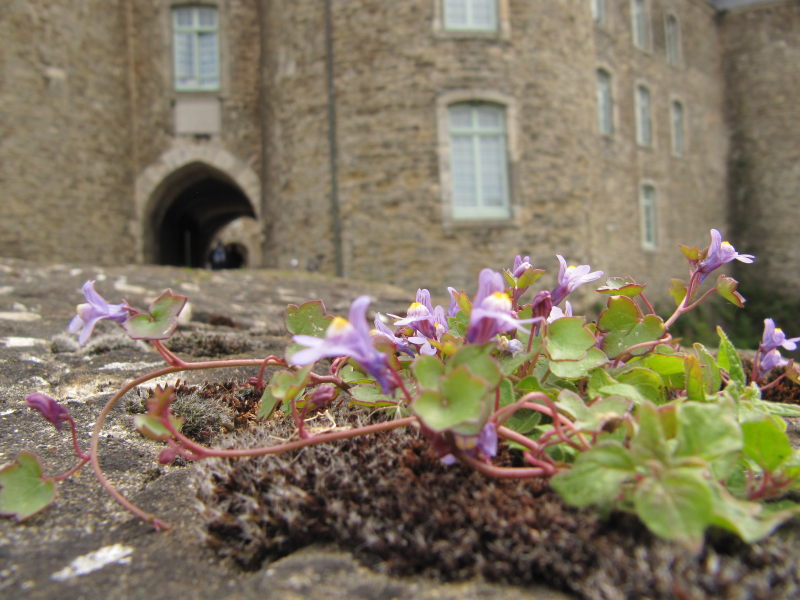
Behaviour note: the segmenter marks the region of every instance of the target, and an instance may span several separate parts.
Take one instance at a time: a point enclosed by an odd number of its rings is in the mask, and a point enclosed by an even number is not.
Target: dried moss
[[[800,596],[800,566],[794,549],[799,529],[791,524],[764,542],[749,546],[722,532],[711,532],[703,554],[691,557],[682,548],[655,538],[632,516],[614,513],[606,521],[589,512],[566,507],[543,481],[492,480],[460,466],[444,467],[413,429],[310,447],[293,453],[242,460],[214,460],[197,465],[198,494],[209,541],[224,554],[231,556],[248,569],[312,543],[333,542],[350,550],[375,569],[396,574],[422,574],[451,581],[481,576],[490,580],[522,584],[542,582],[585,598],[784,598]],[[237,435],[227,441],[232,445],[276,443],[291,432],[288,424],[277,422],[264,429]]]

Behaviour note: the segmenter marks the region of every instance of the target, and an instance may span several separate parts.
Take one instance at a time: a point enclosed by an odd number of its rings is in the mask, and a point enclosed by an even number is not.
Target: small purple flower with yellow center
[[[758,366],[759,368],[759,380],[763,380],[770,371],[776,368],[782,367],[788,364],[788,360],[783,357],[777,349],[774,349],[761,355]]]
[[[374,321],[374,327],[370,332],[372,336],[388,339],[395,347],[398,352],[405,352],[413,356],[413,352],[409,347],[408,339],[396,335],[394,331],[385,324],[379,314],[376,314]]]
[[[63,406],[59,404],[52,398],[42,393],[36,392],[27,396],[26,401],[29,408],[36,410],[59,431],[62,429],[63,422],[68,420],[69,416],[68,410]]]
[[[774,319],[768,318],[764,320],[764,329],[760,346],[760,350],[765,353],[781,347],[789,351],[793,351],[797,349],[797,342],[800,341],[800,337],[788,338],[781,328],[775,326]]]
[[[597,280],[603,275],[603,271],[598,271],[590,272],[592,268],[588,265],[579,265],[581,266],[568,265],[563,256],[557,255],[560,266],[557,283],[556,287],[551,291],[551,300],[553,305],[559,304],[565,297],[571,293],[581,285],[587,283]]]
[[[498,442],[497,431],[495,425],[490,422],[484,425],[477,436],[466,436],[455,434],[453,436],[456,446],[465,453],[476,458],[491,458],[497,456]],[[453,454],[449,453],[439,459],[445,464],[449,466],[458,462]]]
[[[525,330],[521,323],[532,323],[542,320],[538,317],[533,319],[520,320],[513,314],[511,298],[504,291],[503,279],[500,274],[490,269],[483,269],[479,276],[478,290],[473,305],[467,330],[467,342],[473,344],[482,344],[488,342],[498,334],[508,332],[515,329]]]
[[[74,334],[80,332],[78,341],[82,346],[88,340],[97,322],[103,319],[108,319],[121,324],[129,318],[130,314],[127,304],[109,304],[94,288],[94,280],[85,282],[81,289],[87,302],[77,306],[77,314],[69,324],[67,330]]]
[[[366,319],[366,314],[370,301],[369,296],[361,296],[352,303],[349,313],[349,318],[336,317],[331,321],[324,338],[305,335],[293,335],[293,342],[307,347],[291,355],[289,362],[293,365],[308,365],[322,358],[345,356],[351,357],[368,373],[376,378],[385,393],[389,393],[393,388],[389,375],[386,356],[375,348]]]
[[[739,254],[729,242],[723,241],[720,232],[715,229],[710,229],[711,243],[705,252],[704,257],[697,264],[697,272],[701,274],[700,283],[713,271],[721,266],[734,260],[737,260],[744,263],[752,263],[755,259],[754,255],[746,254]]]

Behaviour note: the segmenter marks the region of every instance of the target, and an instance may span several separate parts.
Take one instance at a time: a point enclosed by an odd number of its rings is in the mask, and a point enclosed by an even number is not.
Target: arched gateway
[[[244,217],[251,218],[260,223],[260,206],[256,200],[260,197],[258,177],[250,170],[226,151],[202,147],[192,148],[183,147],[170,151],[149,167],[137,179],[137,219],[139,258],[142,262],[197,267],[205,266],[212,243],[226,225]],[[254,264],[260,263],[261,238],[247,240],[247,253]]]

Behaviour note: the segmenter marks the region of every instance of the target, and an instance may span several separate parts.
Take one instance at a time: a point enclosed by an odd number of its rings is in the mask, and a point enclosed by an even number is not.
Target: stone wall
[[[46,0],[11,0],[0,5],[0,38],[3,51],[2,83],[0,96],[0,182],[2,189],[0,228],[0,255],[43,260],[86,261],[121,264],[134,259],[126,224],[132,214],[129,202],[134,172],[129,159],[131,151],[131,128],[125,36],[125,3],[121,0],[81,0],[70,2]]]
[[[710,227],[728,230],[725,183],[728,138],[723,116],[724,90],[715,13],[705,2],[690,0],[660,0],[651,3],[651,47],[645,51],[635,47],[633,43],[629,0],[608,1],[607,24],[595,26],[593,36],[597,67],[611,72],[615,109],[615,128],[612,136],[591,135],[594,176],[592,188],[592,236],[593,260],[608,273],[633,275],[640,282],[650,282],[649,296],[664,299],[670,277],[685,277],[686,264],[677,244],[704,246],[708,244]],[[643,184],[652,185],[656,190],[657,241],[655,249],[644,249],[641,242],[640,189]],[[636,140],[635,89],[640,83],[648,87],[652,101],[653,145],[649,148],[639,146]],[[666,57],[665,20],[670,13],[678,18],[681,35],[681,59],[677,65],[670,65]],[[683,104],[685,117],[685,152],[680,157],[674,152],[669,104],[677,100]],[[583,109],[589,113],[594,107],[595,97],[587,97]]]
[[[800,295],[800,279],[797,268],[800,246],[796,225],[800,211],[800,110],[797,105],[800,94],[800,2],[794,0],[732,11],[724,15],[721,28],[725,53],[725,75],[728,88],[727,101],[728,119],[732,129],[733,151],[730,157],[730,183],[737,237],[746,240],[746,248],[758,256],[758,269],[743,270],[742,275],[761,284],[771,284],[790,298]]]

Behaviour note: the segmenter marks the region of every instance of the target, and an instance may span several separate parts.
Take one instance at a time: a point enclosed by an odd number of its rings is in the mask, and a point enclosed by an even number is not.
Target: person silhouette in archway
[[[209,264],[211,269],[216,270],[227,268],[227,254],[226,249],[221,240],[217,239],[214,246],[209,255]]]

